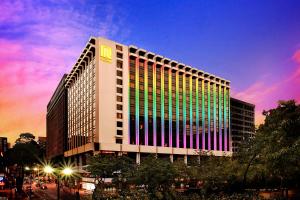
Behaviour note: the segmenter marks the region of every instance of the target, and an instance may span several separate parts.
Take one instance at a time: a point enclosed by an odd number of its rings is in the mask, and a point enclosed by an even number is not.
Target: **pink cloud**
[[[297,50],[294,54],[292,58],[296,63],[300,64],[300,50]]]
[[[234,97],[242,100],[247,101],[256,105],[256,113],[255,111],[256,124],[260,124],[263,123],[264,118],[261,111],[271,109],[277,105],[278,100],[282,100],[295,99],[299,104],[300,100],[300,92],[299,88],[300,78],[300,49],[293,54],[292,59],[292,63],[288,63],[294,66],[294,70],[289,74],[283,74],[281,79],[274,82],[269,82],[266,76],[262,76],[263,78],[255,82],[247,88],[242,91],[237,91],[233,90],[231,94]]]
[[[118,33],[121,25],[119,21],[116,22],[112,20],[120,16],[115,14],[113,6],[106,6],[96,7],[92,5],[89,10],[82,10],[75,8],[74,4],[67,1],[51,1],[49,6],[42,1],[35,2],[28,0],[17,0],[15,1],[0,1],[0,25],[10,28],[1,30],[2,32],[0,40],[0,97],[0,135],[9,137],[10,142],[14,142],[19,133],[27,131],[40,135],[45,135],[46,129],[45,125],[46,121],[46,107],[62,75],[69,72],[77,57],[88,39],[91,35],[110,36]],[[106,17],[102,18],[101,21],[97,21],[94,16],[99,13],[103,13]],[[11,37],[13,35],[17,37]]]

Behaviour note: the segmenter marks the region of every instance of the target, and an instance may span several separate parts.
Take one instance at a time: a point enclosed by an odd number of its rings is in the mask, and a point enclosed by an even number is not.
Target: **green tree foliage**
[[[157,159],[155,156],[151,155],[141,161],[143,162],[138,166],[133,179],[133,183],[139,186],[143,186],[150,199],[162,199],[167,196],[171,199],[172,197],[172,186],[174,182],[176,175],[176,171],[169,159]]]
[[[38,145],[34,139],[35,137],[30,133],[22,133],[18,139],[16,140],[16,144],[14,145],[12,149],[10,149],[6,152],[5,157],[6,163],[8,166],[16,164],[18,168],[16,177],[17,181],[17,186],[19,192],[22,188],[24,176],[24,167],[27,166],[33,166],[34,164],[39,162],[38,155],[39,157],[39,149]]]
[[[15,143],[17,144],[24,143],[22,144],[27,143],[29,143],[33,141],[34,141],[35,137],[33,134],[29,133],[21,133]]]
[[[34,140],[35,136],[34,136],[30,133],[22,133],[18,139],[17,139],[15,144],[12,149],[9,150],[6,156],[10,165],[15,164],[16,164],[22,167],[26,165],[30,166],[37,162],[38,162],[39,149],[38,144]]]
[[[255,138],[247,144],[244,145],[239,157],[241,161],[247,165],[244,172],[244,183],[248,174],[249,178],[249,182],[251,182],[257,186],[266,187],[284,187],[299,186],[300,174],[300,127],[300,106],[293,100],[288,101],[279,101],[277,108],[266,111],[262,114],[266,115],[265,123],[258,128]],[[258,182],[265,185],[257,185]]]
[[[105,178],[112,178],[112,181],[118,189],[118,195],[122,196],[126,195],[129,188],[130,180],[133,175],[135,171],[135,162],[127,156],[118,156],[112,155],[100,154],[90,157],[88,162],[89,164],[87,169],[95,176],[98,182],[95,190],[93,194],[93,199],[106,199],[107,197],[104,192],[105,182],[104,184]]]

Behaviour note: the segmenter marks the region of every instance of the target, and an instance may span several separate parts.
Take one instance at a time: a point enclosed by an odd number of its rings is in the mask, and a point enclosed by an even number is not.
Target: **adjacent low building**
[[[230,101],[231,119],[231,124],[232,144],[232,148],[233,152],[237,152],[238,150],[239,145],[245,140],[247,140],[254,137],[255,133],[255,105],[250,103],[233,98],[232,97]]]

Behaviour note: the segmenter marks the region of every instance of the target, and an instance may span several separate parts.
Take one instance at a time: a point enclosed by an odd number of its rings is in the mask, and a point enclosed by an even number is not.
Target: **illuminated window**
[[[122,113],[117,113],[117,119],[122,119],[123,118]]]
[[[122,46],[118,45],[116,45],[116,49],[120,51],[122,51]]]

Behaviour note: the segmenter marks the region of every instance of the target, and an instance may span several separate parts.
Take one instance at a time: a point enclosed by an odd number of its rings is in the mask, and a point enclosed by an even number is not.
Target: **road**
[[[47,188],[48,189],[42,190],[41,188],[37,187],[33,184],[32,188],[33,190],[33,194],[31,198],[33,200],[57,200],[57,188],[55,183],[49,183],[51,184],[46,184]],[[61,188],[60,193],[60,199],[65,200],[73,200],[75,199],[75,195],[73,190],[72,192],[69,188],[63,187],[65,188]],[[26,184],[25,187],[30,185]]]

